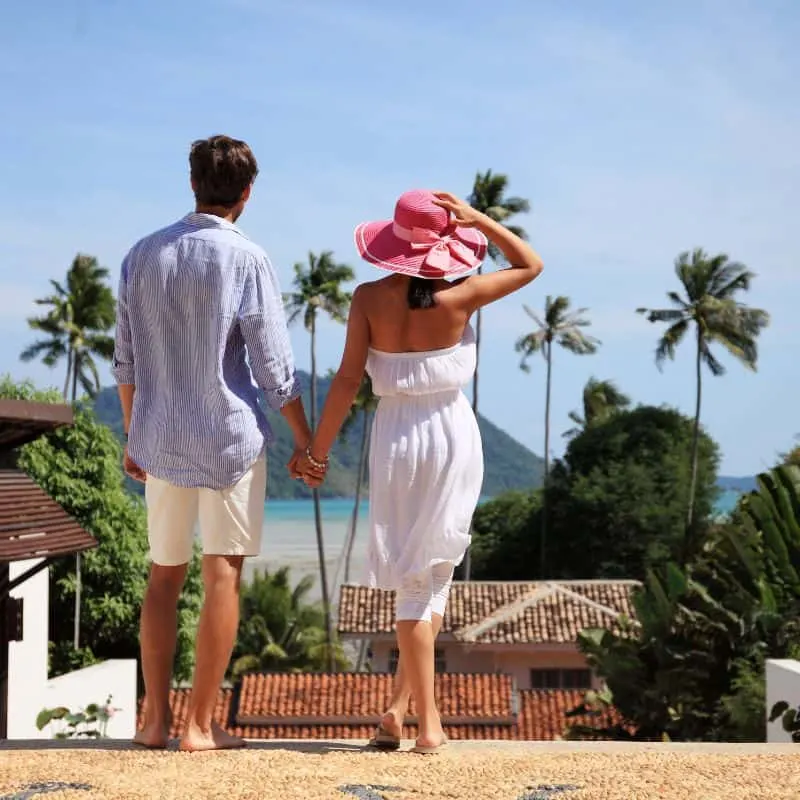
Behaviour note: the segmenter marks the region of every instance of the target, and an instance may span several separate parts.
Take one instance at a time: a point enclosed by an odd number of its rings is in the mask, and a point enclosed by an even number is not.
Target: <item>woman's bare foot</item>
[[[212,722],[209,732],[203,732],[200,728],[193,724],[188,725],[178,747],[181,751],[194,752],[217,750],[238,749],[246,746],[245,740],[240,737],[230,734],[215,722]]]
[[[404,715],[390,708],[381,718],[380,723],[381,728],[386,732],[400,738],[402,737],[402,731]]]
[[[150,749],[165,749],[168,744],[171,719],[167,722],[146,722],[143,728],[136,733],[133,740],[134,744]]]

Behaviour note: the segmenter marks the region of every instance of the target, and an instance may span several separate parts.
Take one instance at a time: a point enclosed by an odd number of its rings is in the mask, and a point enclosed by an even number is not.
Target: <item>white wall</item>
[[[132,659],[107,661],[49,680],[43,694],[43,707],[65,706],[73,710],[79,710],[92,703],[104,705],[108,695],[112,695],[111,706],[120,710],[114,713],[107,727],[107,737],[117,739],[129,739],[134,736],[136,729],[136,661]],[[51,729],[47,728],[39,735],[51,739],[60,724],[55,723]]]
[[[136,660],[111,660],[47,681],[48,655],[49,572],[46,568],[23,583],[12,592],[10,596],[23,599],[23,640],[9,644],[8,739],[52,738],[54,731],[47,728],[40,732],[35,728],[36,717],[42,709],[64,706],[76,712],[90,703],[103,704],[110,693],[113,697],[111,706],[122,709],[114,715],[108,726],[107,735],[112,738],[129,738],[134,735],[136,724]],[[11,580],[38,564],[39,560],[11,563],[10,568]]]
[[[774,703],[785,701],[795,708],[800,707],[800,662],[789,659],[774,659],[766,661],[766,694],[767,698],[766,709],[767,721]],[[784,731],[780,719],[772,723],[767,722],[767,743],[791,742],[791,735]]]
[[[49,578],[49,571],[44,569],[11,592],[11,597],[23,599],[23,640],[9,644],[8,699],[8,739],[41,737],[35,727],[36,716],[43,707],[43,689],[47,682],[48,648]],[[10,563],[10,580],[14,579],[39,563],[41,559]]]

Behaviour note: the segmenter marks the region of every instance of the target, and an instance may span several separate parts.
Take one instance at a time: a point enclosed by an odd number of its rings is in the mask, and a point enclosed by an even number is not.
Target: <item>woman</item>
[[[517,236],[450,193],[415,190],[399,197],[393,220],[361,224],[355,231],[356,246],[363,259],[394,274],[356,288],[350,309],[344,355],[328,395],[317,431],[297,468],[309,485],[319,486],[327,470],[328,455],[367,369],[380,400],[373,424],[370,458],[370,506],[369,585],[395,591],[397,631],[400,656],[393,697],[369,745],[383,749],[398,749],[411,693],[417,701],[418,735],[413,752],[434,753],[447,742],[434,696],[434,641],[440,629],[455,566],[460,563],[470,542],[471,519],[480,495],[483,476],[483,457],[477,421],[462,390],[476,369],[476,344],[468,319],[478,309],[527,285],[543,270],[539,256]],[[455,280],[477,269],[487,252],[487,236],[502,252],[511,268]]]

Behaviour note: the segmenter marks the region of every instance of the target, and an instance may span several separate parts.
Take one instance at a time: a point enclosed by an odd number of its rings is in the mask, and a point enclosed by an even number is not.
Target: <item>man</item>
[[[265,444],[272,438],[268,423],[257,402],[259,386],[273,409],[280,410],[294,434],[295,454],[289,465],[290,472],[310,440],[276,275],[264,251],[248,239],[234,224],[247,204],[259,168],[248,144],[223,135],[193,143],[189,160],[196,211],[137,243],[122,262],[113,371],[118,384],[127,440],[123,467],[130,476],[145,483],[149,542],[152,566],[141,615],[141,653],[146,695],[146,723],[134,741],[149,748],[166,747],[170,722],[169,695],[177,632],[177,605],[192,552],[195,525],[199,523],[203,549],[204,601],[197,634],[195,674],[188,718],[180,747],[192,751],[241,747],[244,741],[227,733],[211,718],[238,628],[240,575],[244,557],[259,555],[266,488]]]

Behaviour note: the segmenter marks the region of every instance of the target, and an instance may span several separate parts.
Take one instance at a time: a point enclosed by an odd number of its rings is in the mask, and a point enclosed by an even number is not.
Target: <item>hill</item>
[[[479,415],[479,425],[483,441],[485,459],[484,496],[493,496],[510,489],[525,489],[542,484],[543,460],[485,418]],[[310,492],[305,485],[290,478],[285,468],[293,449],[291,433],[282,417],[270,411],[268,417],[277,439],[269,451],[268,468],[268,497],[286,499],[310,497]],[[331,454],[331,468],[328,479],[321,490],[324,496],[351,497],[354,492],[360,448],[361,424],[355,424],[335,445]],[[97,417],[122,438],[122,420],[116,387],[106,387],[97,394],[94,406]],[[318,402],[321,410],[330,384],[330,379],[326,377],[318,380]],[[308,391],[310,375],[299,373],[304,387],[304,402],[308,410],[310,403]],[[135,490],[142,491],[137,484]]]

